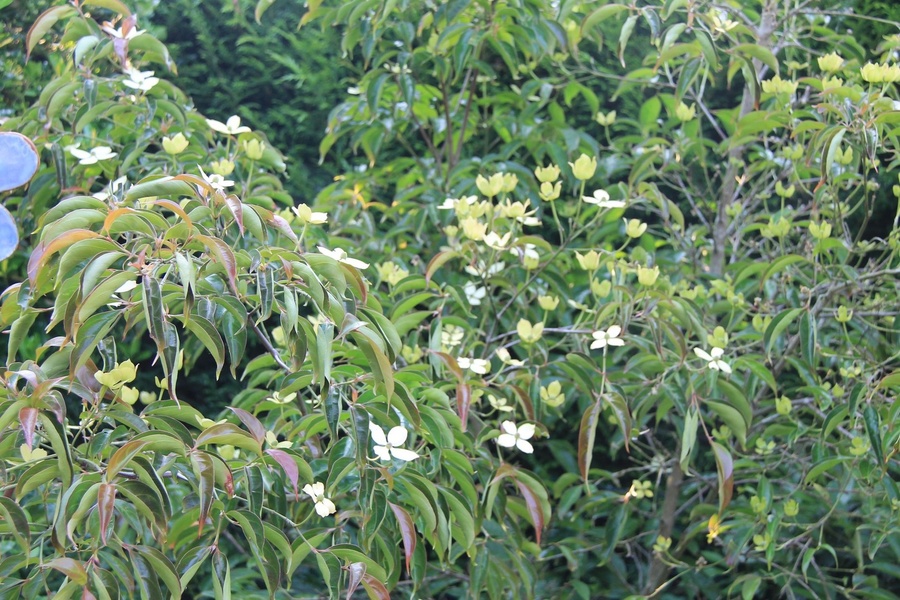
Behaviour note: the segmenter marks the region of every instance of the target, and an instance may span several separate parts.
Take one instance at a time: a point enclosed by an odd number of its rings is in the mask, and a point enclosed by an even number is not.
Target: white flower
[[[486,288],[483,286],[478,286],[469,280],[464,287],[464,292],[469,303],[474,306],[480,305],[486,294]]]
[[[411,461],[416,459],[420,456],[416,452],[398,447],[403,445],[406,441],[408,436],[408,432],[404,427],[396,426],[390,429],[386,436],[383,429],[370,421],[369,426],[370,433],[374,443],[374,451],[380,460],[385,461],[390,461],[392,456],[397,459],[404,461]]]
[[[486,245],[497,250],[503,250],[509,245],[511,238],[511,232],[508,232],[502,236],[493,231],[486,234],[483,239]]]
[[[443,348],[452,348],[461,344],[464,337],[465,331],[462,327],[450,324],[444,326],[441,333],[441,343]]]
[[[340,248],[336,248],[333,250],[329,250],[321,246],[316,247],[322,255],[328,256],[335,260],[359,269],[365,269],[369,267],[369,264],[353,258],[349,257],[347,253]]]
[[[489,372],[491,367],[490,362],[484,359],[478,359],[463,357],[458,357],[457,362],[458,366],[463,369],[467,369],[477,374],[485,375]]]
[[[723,356],[724,352],[723,348],[713,347],[709,353],[700,348],[694,348],[694,353],[699,357],[707,361],[707,366],[712,369],[721,371],[728,374],[732,373],[731,367],[719,357]]]
[[[479,260],[475,265],[468,265],[463,269],[469,274],[480,277],[491,276],[501,272],[505,269],[505,262],[497,262],[487,266],[483,261]]]
[[[136,69],[130,69],[125,72],[130,77],[122,82],[127,87],[138,90],[147,91],[154,87],[160,81],[159,78],[153,76],[155,71],[140,71]]]
[[[106,188],[95,193],[92,196],[102,201],[110,199],[119,192],[124,190],[125,185],[127,182],[127,178],[123,176],[113,181],[108,183]]]
[[[536,427],[532,424],[524,424],[517,427],[513,421],[502,421],[500,428],[502,433],[497,437],[497,443],[501,446],[509,448],[516,447],[521,451],[529,454],[533,452],[533,446],[527,440],[533,437]]]
[[[336,506],[331,500],[325,497],[325,491],[324,484],[320,482],[314,482],[312,485],[308,484],[303,487],[303,492],[311,497],[315,504],[315,510],[320,517],[325,517],[336,512]]]
[[[110,23],[105,22],[101,29],[113,37],[119,39],[130,40],[144,33],[144,30],[139,30],[130,23],[129,24],[127,32],[123,33],[123,31],[127,26],[123,24],[119,29],[115,29]]]
[[[439,210],[455,210],[456,206],[459,201],[458,199],[450,198],[446,198],[442,204],[436,207]]]
[[[83,165],[88,165],[95,164],[101,161],[111,159],[118,154],[112,151],[110,147],[106,146],[99,146],[94,148],[89,151],[80,150],[76,145],[65,148],[74,156],[79,159],[79,163]]]
[[[226,123],[211,119],[205,119],[210,128],[217,132],[227,134],[234,135],[252,131],[249,127],[241,125],[241,117],[234,115],[227,119]]]
[[[596,205],[602,208],[622,208],[626,205],[624,201],[616,201],[610,200],[610,195],[604,190],[600,189],[594,191],[592,196],[583,196],[583,201],[587,203]]]
[[[199,167],[202,176],[209,185],[220,192],[224,192],[226,188],[234,186],[234,181],[230,180],[226,180],[223,176],[215,173],[208,175],[203,171],[202,167]]]
[[[619,337],[622,331],[622,327],[615,325],[604,331],[602,330],[593,332],[594,340],[589,348],[593,349],[604,348],[608,346],[624,346],[624,341]]]

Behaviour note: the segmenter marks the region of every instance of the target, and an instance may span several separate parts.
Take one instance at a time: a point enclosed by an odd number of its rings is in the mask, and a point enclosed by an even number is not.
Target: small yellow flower
[[[640,237],[647,229],[647,224],[642,222],[638,219],[631,219],[629,220],[625,220],[626,226],[625,231],[627,236],[635,239]]]
[[[488,394],[487,398],[490,404],[493,409],[499,412],[512,412],[516,409],[510,405],[507,399],[502,397],[497,397],[492,394]]]
[[[418,362],[424,355],[424,351],[417,345],[412,347],[405,345],[401,349],[401,355],[408,364],[413,364]]]
[[[584,181],[593,177],[597,167],[597,157],[590,158],[585,154],[581,154],[577,160],[573,163],[569,163],[575,178]]]
[[[390,286],[394,286],[409,275],[409,271],[403,269],[394,263],[392,262],[385,262],[377,265],[376,268],[382,280],[386,281]]]
[[[540,388],[540,398],[544,404],[550,407],[557,407],[564,403],[565,399],[565,394],[563,393],[561,384],[558,380],[554,380],[547,385]]]
[[[262,158],[265,147],[265,144],[256,138],[248,140],[243,140],[242,146],[247,157],[253,160],[258,160]]]
[[[221,159],[221,160],[212,162],[210,165],[212,172],[223,177],[227,177],[233,173],[235,166],[234,162],[226,159]]]
[[[323,224],[327,222],[328,217],[327,213],[321,212],[313,212],[310,207],[302,203],[292,208],[292,210],[302,225],[313,224]]]
[[[557,182],[555,185],[549,182],[545,182],[541,184],[539,195],[542,200],[551,202],[559,198],[561,191],[561,182]]]
[[[869,449],[869,443],[861,437],[856,437],[852,439],[850,453],[855,456],[861,456],[867,453]]]
[[[217,421],[197,415],[195,415],[195,419],[199,425],[201,429],[205,430],[216,425],[227,423],[226,419],[224,419]]]
[[[516,175],[511,173],[504,173],[502,176],[502,180],[501,191],[507,193],[514,191],[518,183],[518,179]]]
[[[506,365],[517,367],[524,366],[524,361],[512,358],[511,355],[507,349],[502,347],[497,349],[495,353],[498,358]]]
[[[476,178],[476,186],[483,195],[490,198],[500,193],[503,188],[504,182],[504,175],[501,173],[496,173],[488,179],[479,174]]]
[[[591,250],[586,253],[582,255],[582,254],[576,251],[576,258],[581,268],[588,271],[594,271],[598,269],[600,265],[600,254],[593,250]]]
[[[793,517],[797,515],[799,511],[799,504],[796,500],[790,499],[784,503],[784,514],[789,517]]]
[[[645,498],[651,498],[654,494],[652,490],[652,482],[648,481],[643,481],[633,480],[630,490],[626,493],[626,497],[633,497],[638,499]]]
[[[175,155],[179,154],[185,150],[188,147],[189,143],[183,133],[180,132],[171,137],[164,137],[162,141],[163,148],[168,154]]]
[[[122,401],[130,405],[134,405],[137,401],[140,395],[139,389],[126,386],[123,385],[119,391],[119,396]]]
[[[117,363],[109,373],[98,371],[93,375],[97,381],[111,390],[118,390],[126,383],[133,381],[136,377],[137,366],[129,359],[121,363]]]
[[[487,232],[487,224],[479,221],[477,218],[469,217],[460,222],[464,236],[475,241],[479,241],[483,239]]]
[[[790,398],[783,396],[775,399],[777,413],[783,416],[790,415],[792,408],[792,404]]]
[[[520,319],[517,324],[517,332],[519,336],[525,344],[533,344],[541,339],[544,326],[543,322],[538,322],[533,325],[525,319]]]
[[[763,552],[767,549],[771,542],[770,534],[766,533],[767,534],[758,534],[753,536],[754,549],[759,552]]]
[[[684,102],[680,102],[675,111],[676,118],[683,122],[687,122],[693,120],[696,114],[696,105],[692,104],[689,108]]]
[[[708,543],[712,543],[713,540],[717,538],[721,531],[720,524],[719,516],[717,514],[713,514],[708,521],[708,530],[707,539]]]
[[[608,296],[612,289],[612,285],[610,281],[605,279],[601,281],[592,278],[590,285],[591,292],[598,298],[604,298]]]
[[[543,295],[538,297],[538,301],[539,305],[543,310],[547,311],[551,311],[556,309],[559,303],[559,297],[552,295]]]
[[[755,450],[756,454],[764,456],[764,455],[768,455],[774,452],[776,445],[774,441],[766,441],[761,438],[757,438],[755,445]]]
[[[657,265],[652,268],[640,266],[637,268],[638,280],[640,284],[648,287],[654,285],[659,275],[659,269]]]
[[[662,554],[668,551],[671,546],[672,538],[659,535],[656,540],[653,546],[654,552]]]
[[[838,71],[842,67],[844,60],[842,57],[835,52],[833,52],[817,58],[817,62],[820,69],[825,72],[832,73]]]
[[[545,167],[537,167],[535,170],[535,174],[539,182],[544,183],[553,183],[559,178],[560,170],[558,166],[552,164]]]
[[[779,75],[776,75],[768,80],[762,81],[762,88],[765,93],[786,94],[790,95],[794,93],[798,86],[797,82],[783,80]]]
[[[838,307],[836,316],[836,320],[841,323],[847,323],[852,319],[853,315],[853,310],[849,310],[846,306],[842,305]]]
[[[845,149],[837,148],[835,152],[835,160],[838,164],[845,165],[849,165],[853,160],[853,148],[849,146]]]
[[[616,120],[617,114],[615,110],[613,110],[605,114],[598,112],[595,116],[595,121],[602,126],[607,127],[611,126]]]
[[[47,457],[48,455],[47,451],[39,447],[31,448],[26,444],[22,444],[19,449],[22,459],[26,462],[36,461]]]
[[[810,234],[815,238],[821,240],[829,238],[832,232],[832,227],[830,223],[825,222],[820,224],[815,222],[809,222],[809,228]]]
[[[775,191],[778,196],[784,198],[790,198],[794,195],[795,191],[795,186],[791,185],[785,189],[781,181],[776,181]]]

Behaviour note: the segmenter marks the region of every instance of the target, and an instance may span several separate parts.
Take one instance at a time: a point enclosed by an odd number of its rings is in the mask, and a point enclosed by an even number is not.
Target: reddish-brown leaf
[[[244,233],[243,205],[240,199],[235,194],[227,194],[225,197],[225,203],[233,215],[241,233],[242,236]]]
[[[116,488],[114,484],[105,483],[101,483],[98,492],[98,512],[100,523],[100,532],[101,540],[104,545],[107,543],[108,530],[114,513],[114,505],[116,494]]]
[[[536,542],[540,546],[542,532],[544,525],[544,516],[541,504],[540,499],[526,484],[521,481],[517,480],[516,484],[526,502],[526,506],[532,521],[535,530]]]
[[[22,429],[25,442],[29,449],[33,448],[33,444],[35,427],[38,416],[38,411],[36,408],[28,407],[23,407],[19,412],[19,421]]]
[[[299,470],[297,464],[291,455],[283,450],[277,449],[267,449],[266,452],[268,454],[280,464],[292,486],[295,496],[298,496],[298,482]]]
[[[716,462],[719,494],[719,515],[721,515],[730,502],[733,494],[733,488],[734,484],[733,475],[733,460],[729,452],[722,446],[716,442],[712,442]]]
[[[351,599],[366,573],[366,565],[362,562],[353,562],[347,567],[348,573],[348,585],[346,598]]]
[[[416,547],[417,540],[415,528],[414,524],[409,514],[404,508],[392,503],[388,503],[399,523],[404,549],[407,573],[410,573],[410,562]]]
[[[383,583],[371,575],[367,574],[362,578],[362,584],[370,596],[378,599],[379,600],[391,600],[389,592]]]
[[[196,239],[203,243],[216,260],[225,270],[232,290],[237,293],[236,283],[237,273],[237,267],[235,257],[231,248],[221,239],[209,236],[201,235],[197,235]]]
[[[266,434],[266,429],[256,417],[247,411],[240,408],[233,407],[229,407],[239,418],[257,441],[261,444],[265,440]]]

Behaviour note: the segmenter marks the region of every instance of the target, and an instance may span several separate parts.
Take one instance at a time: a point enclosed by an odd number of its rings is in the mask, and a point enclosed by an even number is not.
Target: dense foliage
[[[168,51],[118,0],[83,0],[42,12],[25,37],[26,54],[54,30],[59,69],[31,105],[2,124],[35,140],[43,162],[30,185],[3,198],[20,225],[22,278],[2,292],[0,324],[8,339],[1,402],[0,588],[5,597],[346,597],[501,598],[690,597],[893,598],[900,584],[897,486],[900,227],[896,85],[899,36],[864,49],[848,31],[856,18],[807,4],[678,1],[633,5],[515,0],[396,1],[260,2],[252,13],[265,29],[277,8],[303,25],[339,30],[342,54],[360,73],[329,119],[320,154],[340,152],[349,169],[308,205],[289,196],[280,175],[291,162],[237,116],[202,116],[165,74],[174,66]],[[192,386],[208,363],[217,377],[239,379],[227,410],[203,413],[205,389]]]

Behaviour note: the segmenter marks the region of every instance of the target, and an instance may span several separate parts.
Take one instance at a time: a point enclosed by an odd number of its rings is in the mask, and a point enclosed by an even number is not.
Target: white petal
[[[354,258],[347,257],[339,261],[361,270],[369,267],[369,264]]]
[[[527,440],[534,436],[535,430],[535,424],[526,423],[518,427],[517,433],[519,440]]]
[[[312,485],[308,484],[306,484],[301,490],[315,500],[316,496],[315,490],[314,489]]]
[[[219,121],[211,119],[205,119],[210,128],[217,132],[222,133],[228,133],[228,129],[225,124]]]
[[[530,454],[533,453],[533,447],[530,442],[523,439],[519,439],[516,444],[516,445],[520,451]]]
[[[420,457],[416,452],[409,450],[401,448],[391,448],[391,454],[396,458],[403,461],[411,461]]]
[[[496,438],[497,444],[501,446],[510,448],[515,446],[517,441],[515,435],[504,433]]]
[[[315,504],[315,509],[317,513],[320,517],[325,517],[330,515],[336,512],[336,507],[330,499],[324,498]]]
[[[712,358],[717,359],[721,357],[724,353],[724,349],[716,347],[711,350],[710,354]]]
[[[713,360],[712,356],[704,350],[700,348],[694,348],[694,353],[699,357],[709,362]]]
[[[386,446],[388,442],[383,429],[381,427],[370,421],[369,426],[370,434],[375,444],[379,446]]]
[[[599,340],[595,340],[590,346],[590,349],[598,349],[603,348],[607,345],[607,341],[605,340],[597,339]]]
[[[388,432],[387,437],[388,443],[392,446],[402,446],[408,438],[408,431],[403,427],[399,426],[395,426]]]
[[[607,343],[610,346],[624,346],[625,343],[623,339],[618,338],[615,338],[608,340]]]
[[[517,434],[517,430],[516,426],[514,422],[509,420],[506,420],[501,423],[500,429],[504,432],[503,433],[515,436]]]
[[[719,360],[717,362],[720,370],[728,374],[732,374],[732,370],[731,368],[726,362]]]
[[[387,446],[375,445],[373,449],[378,458],[383,461],[391,461],[391,456],[390,452],[387,447]]]
[[[233,131],[240,127],[241,120],[239,116],[233,115],[227,119],[226,125],[228,129]]]
[[[607,336],[613,338],[617,337],[621,334],[622,328],[617,325],[612,325],[606,332]]]

